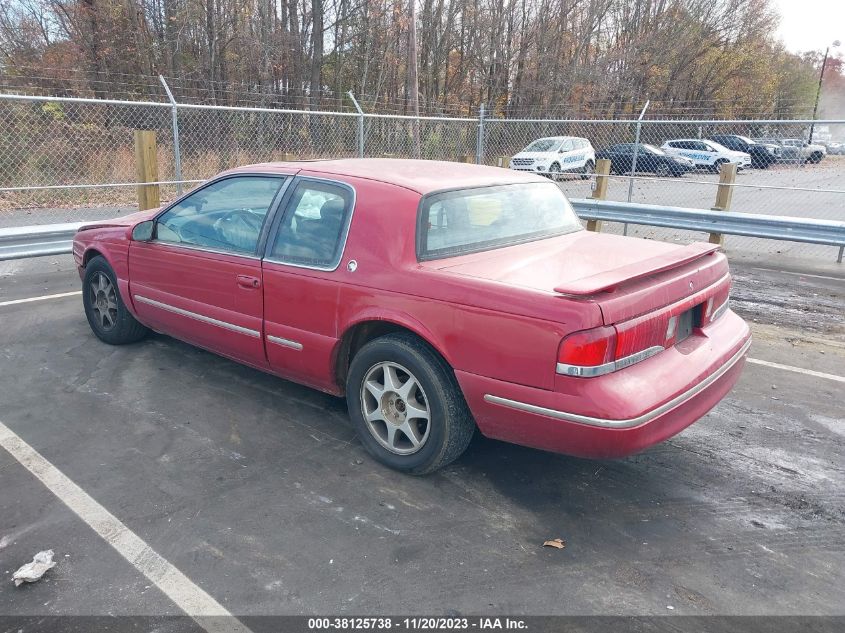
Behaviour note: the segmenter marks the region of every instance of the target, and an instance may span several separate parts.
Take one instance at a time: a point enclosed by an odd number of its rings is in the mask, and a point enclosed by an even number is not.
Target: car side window
[[[338,265],[354,199],[352,191],[346,187],[331,183],[313,180],[303,180],[295,188],[283,216],[268,257],[275,261],[309,267],[334,269]]]
[[[157,218],[155,239],[161,242],[190,245],[211,250],[229,252],[237,254],[254,254],[267,213],[284,180],[284,177],[236,176],[215,182],[190,195]]]
[[[563,141],[560,147],[559,151],[564,152],[572,151],[573,149],[573,143],[572,139],[568,139],[564,141]]]

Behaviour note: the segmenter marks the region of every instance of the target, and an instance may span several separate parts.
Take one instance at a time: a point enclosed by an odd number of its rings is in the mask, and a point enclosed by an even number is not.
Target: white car
[[[675,156],[680,156],[688,158],[694,162],[697,167],[704,167],[718,173],[721,165],[725,163],[737,163],[739,169],[751,166],[751,157],[748,153],[731,150],[714,141],[697,139],[675,139],[666,141],[661,148],[668,154]]]
[[[800,158],[805,162],[817,164],[827,155],[827,148],[822,145],[809,143],[805,140],[801,139],[783,139],[782,142],[785,149],[789,154],[797,160]]]
[[[526,171],[542,174],[554,179],[562,173],[569,172],[581,173],[584,179],[589,178],[594,171],[595,165],[595,151],[589,140],[584,138],[563,136],[537,139],[510,159],[510,168],[515,170]]]

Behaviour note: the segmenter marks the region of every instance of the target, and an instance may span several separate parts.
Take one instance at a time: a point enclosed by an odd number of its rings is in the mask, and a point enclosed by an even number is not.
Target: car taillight
[[[558,354],[557,373],[565,375],[581,377],[594,377],[618,370],[645,359],[663,350],[666,334],[668,315],[655,317],[645,317],[627,322],[616,327],[610,326],[594,328],[573,333],[564,338],[560,345]]]
[[[560,345],[558,357],[558,373],[566,373],[570,375],[584,375],[576,372],[560,372],[561,365],[576,368],[588,368],[600,366],[615,360],[616,338],[616,330],[612,327],[601,327],[592,329],[580,331],[569,335],[563,339]]]

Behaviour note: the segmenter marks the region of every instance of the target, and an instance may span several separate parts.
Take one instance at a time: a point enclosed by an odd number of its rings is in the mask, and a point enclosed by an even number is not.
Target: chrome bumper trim
[[[176,314],[190,318],[255,338],[260,338],[261,333],[257,331],[193,312],[164,303],[139,295],[134,295],[135,300],[170,312]]]
[[[595,366],[581,366],[562,363],[557,363],[556,368],[557,373],[563,375],[586,378],[599,376],[625,368],[642,361],[666,349],[662,346],[654,346],[641,351],[618,360]]]
[[[607,419],[575,414],[512,400],[489,394],[484,395],[484,400],[489,403],[572,422],[607,428],[631,428],[647,423],[690,399],[708,387],[726,373],[744,356],[751,344],[751,337],[743,345],[728,361],[712,374],[690,389],[654,409],[634,418],[628,419]]]
[[[267,335],[267,340],[272,343],[299,351],[302,350],[303,346],[301,343],[285,338]]]

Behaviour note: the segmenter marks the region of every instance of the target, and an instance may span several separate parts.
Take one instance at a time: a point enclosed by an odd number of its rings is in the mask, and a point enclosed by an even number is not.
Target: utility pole
[[[812,118],[813,122],[811,125],[808,142],[812,144],[813,140],[815,122],[817,115],[818,108],[826,64],[831,46],[836,47],[840,46],[840,41],[836,40],[832,44],[826,48],[821,67],[814,107]]]
[[[415,158],[421,158],[420,124],[419,119],[419,92],[417,48],[416,7],[416,0],[409,0],[409,9],[410,17],[408,35],[408,75],[409,95],[414,119],[412,123],[412,128],[414,155]]]

